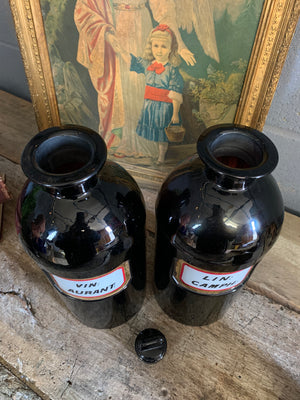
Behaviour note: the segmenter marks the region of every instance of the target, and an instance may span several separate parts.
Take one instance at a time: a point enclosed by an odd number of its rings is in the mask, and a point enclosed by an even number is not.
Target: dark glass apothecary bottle
[[[278,163],[278,153],[273,143],[262,133],[246,127],[234,125],[219,125],[207,129],[200,137],[197,144],[198,154],[188,160],[171,173],[162,186],[156,204],[157,229],[156,242],[155,271],[156,297],[163,310],[173,318],[185,324],[196,325],[210,324],[220,318],[230,303],[235,292],[248,280],[254,269],[274,243],[279,234],[283,222],[284,210],[282,198],[277,184],[270,174]]]
[[[145,277],[145,211],[143,197],[134,179],[119,165],[106,159],[107,152],[105,143],[99,134],[84,127],[70,125],[48,129],[36,135],[25,147],[22,157],[22,168],[28,179],[20,196],[17,212],[17,222],[20,238],[25,249],[45,273],[67,307],[80,321],[89,326],[97,328],[111,328],[129,320],[140,308],[144,299]]]

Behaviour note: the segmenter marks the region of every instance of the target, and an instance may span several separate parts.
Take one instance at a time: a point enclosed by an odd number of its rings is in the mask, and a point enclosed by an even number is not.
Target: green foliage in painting
[[[247,66],[247,60],[240,59],[232,63],[233,71],[229,76],[224,71],[215,69],[211,66],[208,67],[208,79],[202,78],[195,80],[190,81],[190,94],[195,102],[199,105],[199,109],[194,111],[194,115],[199,122],[206,122],[207,115],[213,110],[218,113],[218,118],[222,119],[225,117],[231,106],[236,105],[238,102],[243,84],[245,73]]]

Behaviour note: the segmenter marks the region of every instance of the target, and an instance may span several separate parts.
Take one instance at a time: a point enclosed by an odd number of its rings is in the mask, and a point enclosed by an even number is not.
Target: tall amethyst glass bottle
[[[198,154],[172,172],[162,186],[156,204],[157,227],[155,269],[155,280],[157,291],[157,299],[163,310],[173,318],[183,323],[194,325],[210,324],[220,318],[236,291],[248,280],[254,269],[274,243],[279,234],[283,222],[284,212],[282,197],[276,182],[270,174],[278,163],[278,153],[273,143],[262,133],[246,127],[233,125],[222,125],[209,128],[200,136],[197,146]]]
[[[36,135],[25,147],[22,157],[22,168],[28,180],[20,196],[17,217],[20,238],[29,255],[36,261],[69,309],[80,321],[89,326],[97,328],[110,328],[125,322],[139,310],[143,302],[145,283],[145,211],[142,195],[135,181],[120,165],[106,160],[107,149],[103,139],[95,132],[83,127],[75,126],[64,126],[57,128],[51,128]]]

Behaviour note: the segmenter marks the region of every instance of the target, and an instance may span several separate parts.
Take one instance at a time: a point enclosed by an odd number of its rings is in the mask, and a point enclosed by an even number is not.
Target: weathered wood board
[[[245,289],[241,291],[222,320],[206,327],[188,327],[173,321],[161,311],[153,295],[152,282],[154,234],[148,233],[148,282],[146,298],[141,312],[127,323],[111,330],[99,330],[88,328],[77,321],[61,303],[41,271],[23,250],[17,238],[14,226],[14,213],[17,197],[25,178],[19,166],[1,157],[0,169],[6,173],[8,185],[14,199],[6,204],[3,225],[3,237],[0,247],[0,361],[20,377],[43,399],[85,400],[90,399],[108,400],[189,399],[222,399],[298,400],[300,396],[300,358],[299,337],[300,315],[265,297]],[[149,327],[157,328],[164,333],[168,341],[168,349],[165,358],[156,365],[147,365],[138,359],[134,350],[135,337],[142,330]],[[282,250],[274,248],[274,263]]]
[[[3,219],[3,236],[0,245],[0,359],[5,368],[0,369],[0,400],[9,392],[12,399],[115,400],[174,400],[178,399],[199,400],[274,400],[300,400],[300,353],[299,342],[300,320],[300,265],[300,219],[287,213],[279,240],[257,268],[248,283],[246,288],[240,291],[231,307],[221,321],[205,327],[188,327],[173,321],[161,311],[154,297],[152,286],[154,236],[155,228],[154,208],[157,192],[143,189],[147,206],[148,248],[148,282],[146,299],[140,313],[127,323],[111,330],[96,330],[84,326],[72,316],[57,297],[43,274],[22,248],[15,232],[14,217],[17,198],[25,179],[19,164],[22,151],[28,141],[37,130],[31,104],[0,91],[0,159],[0,171],[6,174],[8,187],[14,199],[5,204]],[[157,328],[164,333],[168,341],[167,355],[157,365],[147,365],[138,359],[134,350],[135,337],[142,330],[150,327]],[[4,369],[9,369],[26,384],[18,393],[18,381]]]
[[[9,400],[13,399],[18,400],[39,400],[42,398],[39,396],[29,388],[25,384],[2,365],[0,363],[0,400]]]
[[[0,154],[14,162],[19,163],[23,149],[32,136],[34,136],[38,131],[33,109],[31,103],[5,92],[0,90]]]

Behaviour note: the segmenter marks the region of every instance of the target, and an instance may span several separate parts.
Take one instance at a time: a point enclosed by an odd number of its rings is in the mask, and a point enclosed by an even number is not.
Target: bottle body
[[[275,180],[269,175],[258,178],[221,174],[196,155],[193,159],[175,170],[164,183],[158,197],[156,207],[157,226],[155,268],[156,298],[166,313],[180,322],[192,325],[210,324],[220,318],[230,303],[234,294],[249,278],[254,269],[267,251],[271,248],[279,233],[283,220],[283,205],[281,195]],[[236,174],[238,169],[226,166],[228,170]],[[226,148],[226,143],[222,141],[222,149]],[[231,145],[230,154],[233,155]]]
[[[26,250],[42,269],[68,308],[80,321],[89,326],[97,328],[110,328],[121,324],[133,316],[140,308],[143,302],[145,285],[145,210],[142,195],[135,181],[122,167],[105,159],[98,171],[93,168],[96,172],[79,182],[66,178],[68,183],[58,186],[38,183],[29,179],[22,192],[19,206],[20,238]],[[73,136],[66,129],[55,135],[57,142],[55,150],[60,149],[59,140],[62,135]],[[64,174],[64,166],[59,174],[61,179]],[[71,173],[75,171],[71,166]]]

